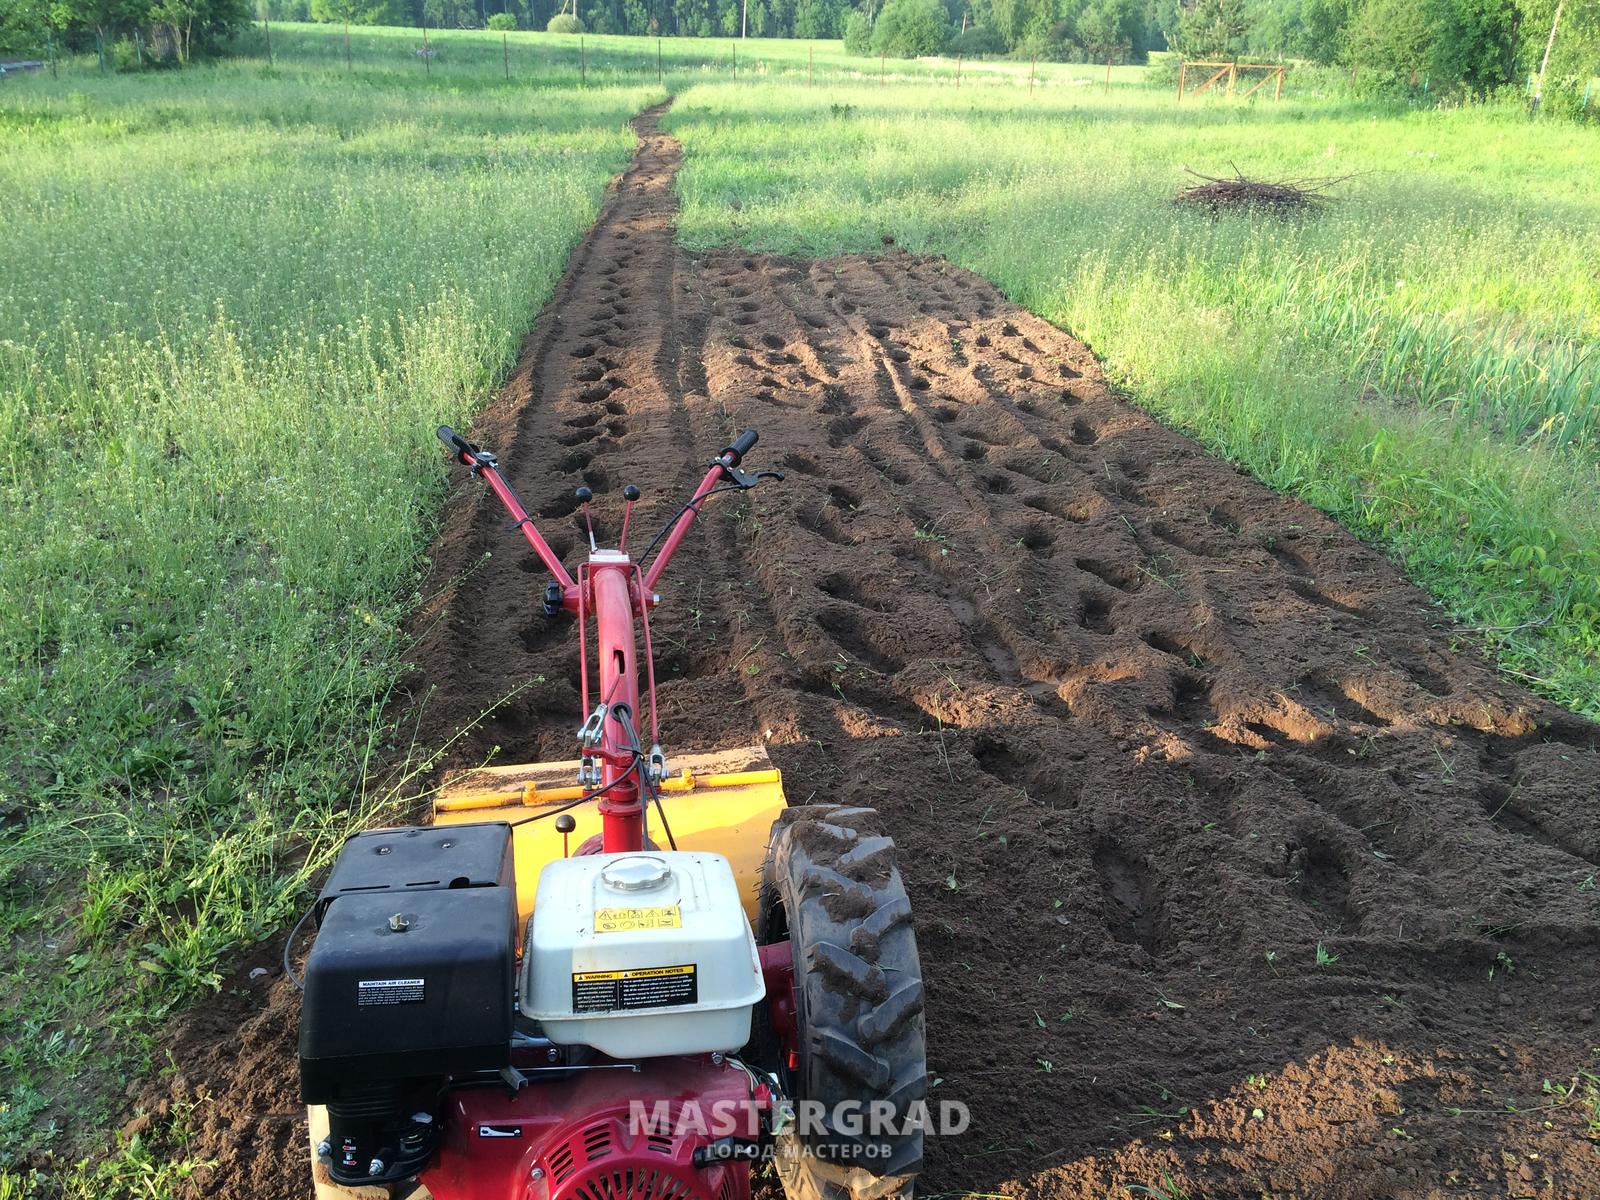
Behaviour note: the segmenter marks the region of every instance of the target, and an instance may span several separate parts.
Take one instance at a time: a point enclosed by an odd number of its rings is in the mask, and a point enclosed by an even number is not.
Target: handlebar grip
[[[723,452],[723,457],[731,457],[732,465],[737,466],[743,458],[757,443],[759,439],[759,434],[755,429],[749,429],[738,435],[728,447]]]
[[[459,461],[466,461],[461,457],[472,449],[470,444],[450,427],[446,425],[439,425],[436,430],[436,435],[445,446],[456,454]]]

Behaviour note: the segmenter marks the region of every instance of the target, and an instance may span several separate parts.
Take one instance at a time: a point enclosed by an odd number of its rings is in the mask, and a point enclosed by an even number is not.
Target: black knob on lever
[[[581,486],[575,490],[575,495],[580,504],[587,504],[593,499],[593,490],[586,486]]]
[[[624,499],[629,502],[635,502],[640,498],[641,494],[640,490],[637,486],[629,484],[623,490]]]

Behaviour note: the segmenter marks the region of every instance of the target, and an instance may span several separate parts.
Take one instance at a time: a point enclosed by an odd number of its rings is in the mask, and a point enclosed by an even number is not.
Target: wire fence
[[[1295,64],[1182,63],[1175,55],[1151,55],[1150,65],[1041,62],[1038,58],[934,56],[911,59],[848,54],[838,42],[633,36],[291,23],[260,20],[235,37],[223,55],[191,61],[181,40],[163,26],[134,30],[110,40],[96,34],[66,50],[52,37],[25,53],[0,58],[0,78],[15,74],[124,73],[182,68],[194,61],[261,60],[272,70],[341,70],[350,75],[411,73],[462,83],[504,83],[551,87],[655,84],[666,86],[701,81],[782,81],[807,85],[852,83],[944,85],[949,87],[1008,86],[1034,93],[1043,89],[1174,89],[1179,103],[1257,103],[1291,94],[1305,99],[1382,99],[1360,72]],[[1519,87],[1505,89],[1501,100],[1521,99],[1532,112],[1600,121],[1600,76],[1540,80],[1532,74]],[[1386,94],[1422,107],[1458,103],[1459,97],[1443,94],[1426,75],[1414,72]],[[1207,85],[1226,78],[1227,85],[1186,89],[1183,75],[1198,66]],[[1253,71],[1270,86],[1231,87],[1244,70]]]
[[[664,86],[697,81],[782,81],[809,86],[844,83],[944,85],[956,90],[982,86],[1010,86],[1030,93],[1051,88],[1097,88],[1104,92],[1144,84],[1144,67],[1120,62],[1060,63],[1002,57],[932,56],[913,59],[845,53],[837,41],[569,35],[511,31],[314,25],[258,20],[213,61],[258,59],[276,71],[337,69],[353,76],[407,72],[459,82],[517,82],[548,86],[634,85],[651,82]],[[44,70],[56,75],[177,69],[186,65],[180,47],[153,31],[137,31],[109,42],[97,38],[68,52],[50,43],[10,64],[18,70]]]

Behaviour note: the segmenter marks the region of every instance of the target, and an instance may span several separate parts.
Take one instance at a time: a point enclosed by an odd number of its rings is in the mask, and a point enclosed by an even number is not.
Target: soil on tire
[[[581,551],[571,491],[588,484],[607,523],[627,482],[646,489],[638,529],[663,522],[732,430],[761,430],[751,464],[782,467],[788,481],[713,503],[664,582],[667,601],[653,621],[668,752],[765,741],[794,803],[859,803],[882,813],[914,904],[924,970],[932,1097],[970,1106],[966,1133],[928,1139],[921,1190],[1074,1200],[1127,1195],[1130,1184],[1198,1198],[1600,1197],[1597,1125],[1600,820],[1597,728],[1504,681],[1387,560],[1302,503],[1276,495],[1116,397],[1087,348],[945,261],[906,254],[810,261],[672,247],[676,147],[650,112],[636,122],[643,144],[529,338],[517,370],[472,433],[500,454],[523,497],[569,562]],[[578,706],[569,625],[539,615],[543,577],[478,484],[465,482],[446,508],[414,686],[424,740],[438,743],[492,708],[455,746],[452,763],[570,757]],[[238,985],[243,1011],[212,1006],[177,1040],[172,1095],[202,1101],[187,1155],[217,1159],[189,1194],[278,1200],[304,1195],[304,1133],[295,1091],[293,991],[273,980]]]

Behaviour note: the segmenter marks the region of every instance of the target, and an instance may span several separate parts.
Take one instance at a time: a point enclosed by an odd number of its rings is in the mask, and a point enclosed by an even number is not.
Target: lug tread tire
[[[774,825],[762,877],[757,937],[764,942],[789,938],[793,943],[801,1036],[799,1067],[787,1079],[793,1100],[821,1102],[828,1112],[840,1101],[855,1101],[863,1115],[874,1105],[889,1105],[898,1127],[927,1092],[923,986],[910,903],[897,867],[893,841],[882,833],[880,816],[872,808],[816,805],[787,808]],[[780,1138],[777,1166],[789,1200],[907,1200],[921,1165],[923,1134],[919,1128],[903,1133],[849,1132],[825,1126],[806,1135]]]

